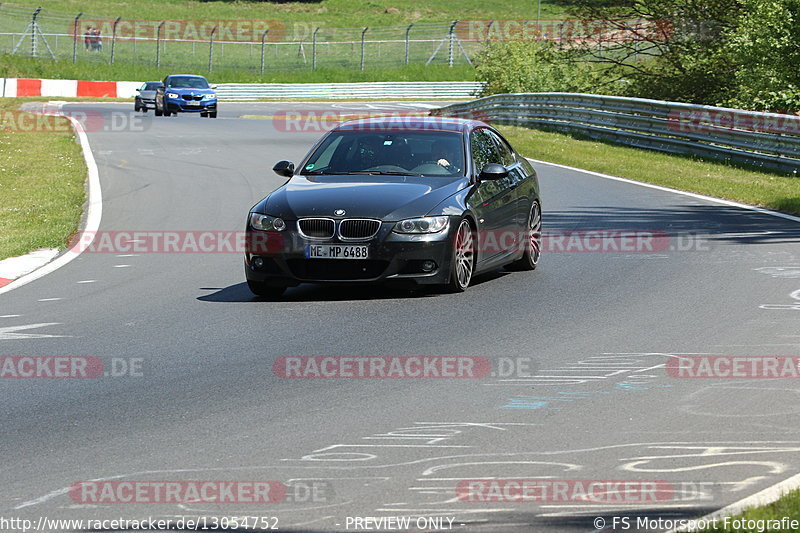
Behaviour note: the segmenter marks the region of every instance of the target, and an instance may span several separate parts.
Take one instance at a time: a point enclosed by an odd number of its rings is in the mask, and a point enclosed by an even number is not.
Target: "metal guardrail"
[[[800,173],[800,116],[747,111],[725,108],[646,99],[569,93],[531,93],[527,94],[502,94],[485,97],[470,102],[450,105],[431,111],[433,115],[471,118],[503,124],[547,128],[570,132],[579,132],[593,138],[671,153],[688,154],[751,164],[786,172]]]
[[[483,84],[479,82],[363,82],[359,83],[314,83],[292,84],[247,84],[225,83],[217,85],[217,94],[221,100],[245,100],[298,98],[323,99],[363,98],[368,99],[467,99],[472,98],[482,90]]]

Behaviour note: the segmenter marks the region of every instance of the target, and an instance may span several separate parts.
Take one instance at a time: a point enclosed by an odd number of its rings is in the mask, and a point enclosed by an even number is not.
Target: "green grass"
[[[678,189],[769,208],[800,215],[800,177],[739,167],[697,158],[677,156],[590,140],[576,136],[502,125],[500,129],[517,150],[529,157]]]
[[[78,227],[85,198],[84,184],[87,172],[80,147],[75,141],[75,136],[68,128],[68,120],[61,118],[56,119],[60,132],[28,132],[8,131],[9,118],[7,112],[16,110],[23,102],[37,99],[23,98],[0,98],[1,125],[0,130],[0,259],[21,255],[39,248],[61,248],[65,246],[69,237]]]
[[[800,490],[796,490],[785,495],[774,503],[764,506],[748,510],[741,514],[731,518],[728,522],[727,527],[723,518],[717,519],[716,526],[702,531],[705,533],[749,533],[760,530],[758,524],[753,528],[736,528],[732,527],[735,519],[752,520],[780,520],[785,517],[796,520],[800,520]],[[796,533],[798,528],[779,528],[765,528],[764,530],[773,533]]]
[[[42,4],[46,6],[45,15],[50,11],[60,11],[73,16],[80,11],[92,16],[123,17],[130,20],[243,19],[276,20],[283,22],[287,28],[324,26],[338,28],[389,25],[406,25],[410,23],[439,22],[476,19],[537,19],[537,3],[530,0],[461,0],[457,2],[450,0],[429,0],[422,2],[415,0],[326,0],[319,2],[297,2],[275,3],[271,2],[174,0],[167,2],[151,0],[49,0],[44,4],[39,0],[15,0],[14,5],[25,6],[34,9]],[[562,2],[542,1],[542,19],[563,16],[565,9]]]
[[[204,75],[213,83],[300,83],[317,82],[322,83],[376,81],[442,81],[475,80],[475,72],[472,67],[461,65],[450,67],[439,65],[412,64],[404,67],[392,68],[370,69],[363,71],[351,69],[320,68],[315,71],[310,70],[271,71],[266,69],[264,74],[245,70],[220,70],[209,73],[202,70],[197,73]],[[107,63],[73,63],[67,60],[56,61],[7,55],[0,55],[0,77],[21,77],[117,81],[136,81],[159,80],[174,71],[170,67],[158,68],[149,65],[118,63],[111,65]]]

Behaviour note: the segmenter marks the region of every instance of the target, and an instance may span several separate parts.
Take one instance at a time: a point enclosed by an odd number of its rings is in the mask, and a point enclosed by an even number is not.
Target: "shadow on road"
[[[385,285],[359,285],[355,284],[335,285],[324,285],[302,284],[297,287],[290,287],[280,298],[273,301],[292,302],[320,302],[386,300],[403,300],[447,296],[433,287],[422,286],[417,288],[397,288]],[[205,302],[228,303],[262,303],[272,300],[256,296],[250,291],[246,283],[243,282],[223,288],[211,287],[201,287],[201,291],[215,291],[196,299]],[[499,270],[495,270],[477,276],[473,279],[472,288],[510,274],[510,272]]]

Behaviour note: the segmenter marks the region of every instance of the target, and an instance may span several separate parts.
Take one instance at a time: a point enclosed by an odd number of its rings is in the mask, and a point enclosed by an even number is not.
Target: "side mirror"
[[[212,85],[209,87],[213,90],[216,90],[218,86],[216,85]]]
[[[284,177],[292,177],[294,173],[295,167],[293,162],[283,160],[285,161],[280,161],[273,166],[273,171],[277,174]]]
[[[479,175],[479,179],[483,181],[487,181],[498,180],[502,179],[508,176],[508,170],[502,165],[495,163],[490,163],[484,166]]]

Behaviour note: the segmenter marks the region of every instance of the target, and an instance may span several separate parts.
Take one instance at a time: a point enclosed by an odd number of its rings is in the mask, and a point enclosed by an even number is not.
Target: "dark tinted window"
[[[488,163],[498,163],[502,164],[501,158],[496,144],[489,131],[484,129],[475,130],[471,135],[471,146],[473,162],[476,174],[480,172]]]
[[[156,90],[157,88],[160,84],[160,82],[147,82],[142,89],[143,90]]]
[[[489,131],[489,134],[495,142],[499,153],[501,163],[508,168],[516,163],[516,159],[509,145],[499,136],[493,132]]]
[[[330,133],[310,156],[300,173],[307,174],[389,173],[401,173],[448,177],[463,176],[465,172],[465,157],[461,134],[453,132],[431,131],[407,131],[397,130],[375,131],[368,129],[367,131],[351,130],[335,131]]]
[[[204,89],[209,88],[208,82],[203,78],[199,77],[181,76],[174,76],[169,78],[169,86],[176,88],[191,88]]]

